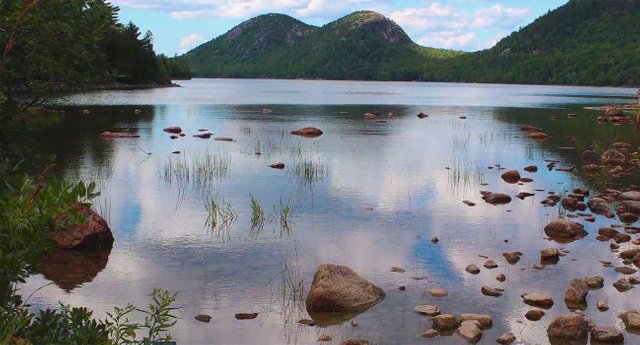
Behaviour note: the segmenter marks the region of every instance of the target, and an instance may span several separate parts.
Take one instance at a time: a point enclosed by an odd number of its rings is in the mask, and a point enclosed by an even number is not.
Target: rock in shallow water
[[[546,294],[542,293],[534,292],[532,293],[528,293],[521,296],[523,298],[523,302],[528,305],[536,307],[540,307],[542,308],[549,309],[555,304],[552,298]]]
[[[561,243],[566,242],[570,242],[584,237],[589,234],[584,230],[584,226],[578,223],[570,221],[563,219],[558,219],[548,224],[544,229],[545,233],[551,238]]]
[[[443,314],[437,316],[433,318],[433,329],[439,332],[444,332],[454,330],[460,325],[460,319],[454,315],[447,314]]]
[[[506,333],[502,335],[495,341],[499,344],[503,345],[507,345],[511,344],[517,340],[514,334],[510,333]]]
[[[433,317],[438,315],[442,312],[440,310],[437,306],[427,305],[421,305],[414,307],[414,311],[419,314]]]
[[[624,334],[620,331],[614,327],[594,327],[591,331],[591,339],[603,344],[620,344],[624,343]]]
[[[618,316],[624,323],[627,331],[632,332],[640,332],[640,313],[636,310],[629,310],[622,313]]]
[[[551,338],[566,340],[576,340],[585,339],[589,332],[589,325],[587,321],[583,316],[575,314],[564,314],[566,315],[561,315],[552,321],[547,330],[548,337]]]
[[[54,224],[64,224],[72,220],[77,216],[84,217],[85,221],[75,226],[67,228],[61,228],[56,225],[53,234],[53,238],[59,248],[64,249],[84,249],[95,248],[103,244],[110,244],[114,242],[114,237],[107,223],[103,218],[90,208],[81,208],[73,211],[74,215],[68,212],[54,218]]]
[[[367,281],[351,269],[349,267],[337,265],[323,264],[318,267],[306,299],[306,308],[312,318],[321,325],[319,320],[324,318],[324,313],[359,313],[364,311],[383,300],[386,296],[385,292],[380,288]]]
[[[474,343],[478,342],[481,338],[483,334],[480,323],[474,320],[470,320],[468,321],[463,321],[457,331],[458,334],[469,343]]]

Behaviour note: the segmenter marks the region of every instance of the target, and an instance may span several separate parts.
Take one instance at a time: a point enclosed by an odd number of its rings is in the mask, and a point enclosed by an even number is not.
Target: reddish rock
[[[217,137],[213,139],[216,141],[233,142],[234,140],[233,138],[225,137]]]
[[[277,164],[273,164],[268,167],[270,167],[274,169],[278,169],[281,170],[285,168],[285,164],[283,163],[275,163]]]
[[[292,131],[291,134],[295,135],[309,138],[313,138],[321,136],[323,133],[322,131],[316,128],[312,127],[307,127],[301,129]]]
[[[179,134],[182,133],[182,129],[181,128],[176,126],[171,126],[173,127],[168,127],[163,129],[164,132],[175,134]]]
[[[211,138],[212,134],[213,133],[199,133],[201,134],[197,134],[193,135],[193,137],[203,139],[207,139]]]
[[[114,242],[114,237],[107,223],[103,218],[90,208],[80,208],[77,212],[86,217],[86,221],[76,226],[67,229],[54,227],[53,237],[59,248],[65,249],[84,248],[94,248],[102,244],[110,244]],[[55,218],[54,221],[57,225],[69,220],[70,214],[64,214]]]

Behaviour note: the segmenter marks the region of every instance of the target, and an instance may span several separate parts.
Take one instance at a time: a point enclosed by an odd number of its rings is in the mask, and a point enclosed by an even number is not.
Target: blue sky
[[[426,46],[470,51],[474,51],[491,47],[500,39],[549,11],[565,4],[568,0],[441,0],[437,1],[419,0],[269,0],[111,0],[112,4],[121,7],[120,17],[123,22],[133,21],[145,31],[151,29],[155,38],[154,42],[157,51],[168,55],[181,54],[198,45],[219,36],[241,22],[257,15],[270,12],[286,13],[307,23],[320,26],[356,10],[368,9],[378,11],[393,19],[404,28],[414,41]]]

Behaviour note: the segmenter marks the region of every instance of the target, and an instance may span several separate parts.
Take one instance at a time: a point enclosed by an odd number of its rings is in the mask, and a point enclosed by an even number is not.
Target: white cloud
[[[188,36],[182,38],[179,44],[178,51],[181,54],[185,53],[189,50],[193,48],[202,43],[206,42],[206,39],[202,36],[198,34],[195,33]]]
[[[459,9],[436,2],[432,2],[424,7],[416,8],[408,8],[392,12],[389,16],[406,29],[415,37],[422,37],[418,40],[419,44],[445,48],[453,48],[474,49],[478,46],[486,47],[487,41],[477,42],[478,30],[508,30],[521,23],[528,18],[531,12],[529,7],[518,8],[514,7],[508,7],[498,4],[473,11]],[[499,38],[491,40],[496,42]],[[504,37],[502,33],[500,38]]]
[[[435,46],[439,47],[452,49],[464,47],[468,45],[472,41],[476,38],[476,32],[470,32],[463,34],[458,35],[453,32],[437,32],[439,33],[434,33],[429,36],[419,39],[418,43],[425,46]]]

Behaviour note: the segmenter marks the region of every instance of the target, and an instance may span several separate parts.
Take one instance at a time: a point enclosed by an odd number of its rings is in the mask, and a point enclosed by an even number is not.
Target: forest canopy
[[[107,86],[114,83],[131,84],[165,85],[170,84],[171,71],[180,70],[184,78],[184,70],[179,61],[169,63],[168,59],[156,57],[153,46],[153,37],[150,32],[142,33],[134,23],[122,24],[118,22],[119,8],[101,0],[13,0],[0,2],[0,92],[10,99],[17,94],[48,95],[62,91],[82,90],[86,88]]]

